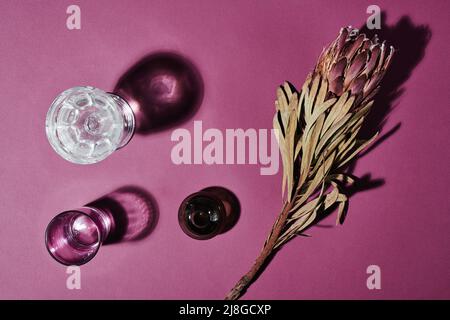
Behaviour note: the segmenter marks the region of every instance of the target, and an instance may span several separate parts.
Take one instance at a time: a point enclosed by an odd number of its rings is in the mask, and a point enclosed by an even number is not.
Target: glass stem
[[[121,110],[124,122],[123,131],[120,144],[117,149],[124,147],[130,141],[134,134],[136,125],[135,116],[132,109],[128,103],[124,99],[117,95],[113,93],[108,93],[115,101]]]

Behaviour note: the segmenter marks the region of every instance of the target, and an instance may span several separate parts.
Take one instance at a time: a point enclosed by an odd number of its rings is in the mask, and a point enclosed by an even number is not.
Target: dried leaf
[[[354,156],[355,156],[364,149],[368,146],[377,138],[378,134],[378,131],[373,137],[366,141],[361,143],[359,147],[354,151],[353,152],[350,156],[346,156],[346,159],[342,162],[339,164],[338,168],[342,167],[343,166],[351,160],[352,160]]]
[[[327,117],[327,119],[324,124],[323,129],[321,136],[323,136],[325,132],[326,132],[333,122],[335,118],[342,106],[347,100],[350,93],[350,92],[347,91],[342,94],[334,106],[331,110]]]

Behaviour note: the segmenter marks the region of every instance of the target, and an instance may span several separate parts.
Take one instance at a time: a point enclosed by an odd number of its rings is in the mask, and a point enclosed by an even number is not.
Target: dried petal
[[[385,47],[385,43],[383,42],[380,48],[381,50],[379,60],[375,70],[378,72],[380,71],[384,63],[385,56],[386,52]]]
[[[342,57],[338,62],[333,65],[329,73],[329,77],[328,78],[329,80],[333,80],[337,78],[337,77],[341,77],[344,75],[344,71],[347,65],[347,59],[344,57]]]
[[[344,85],[346,88],[352,80],[359,74],[365,65],[367,60],[367,51],[366,53],[365,51],[358,54],[350,66],[345,76],[345,80]]]
[[[373,47],[370,52],[371,52],[371,54],[369,60],[366,65],[366,67],[364,71],[364,74],[369,75],[375,67],[377,63],[381,50],[378,44],[377,46],[373,46]]]
[[[342,28],[338,37],[336,41],[337,45],[336,52],[337,55],[339,55],[344,45],[349,33],[347,28]]]
[[[390,47],[390,52],[384,63],[383,68],[383,70],[387,70],[389,67],[392,60],[392,58],[394,53],[394,49],[391,45]]]
[[[345,77],[341,76],[332,81],[331,82],[329,87],[330,91],[331,92],[339,96],[342,95],[343,91],[344,83],[344,78]]]
[[[361,46],[361,51],[364,50],[368,50],[371,46],[372,43],[371,42],[369,39],[365,38],[362,45]]]
[[[352,83],[350,87],[350,90],[352,94],[357,95],[362,92],[362,91],[367,80],[367,76],[364,74],[362,74],[356,78]]]
[[[360,34],[352,44],[351,41],[349,45],[345,54],[346,58],[347,56],[348,61],[351,61],[354,55],[360,47],[362,43],[365,38],[365,36],[364,34]]]
[[[375,89],[378,85],[378,84],[382,77],[382,73],[376,72],[378,73],[374,73],[369,81],[370,82],[367,82],[364,88],[364,95],[365,97],[369,95],[371,91]]]

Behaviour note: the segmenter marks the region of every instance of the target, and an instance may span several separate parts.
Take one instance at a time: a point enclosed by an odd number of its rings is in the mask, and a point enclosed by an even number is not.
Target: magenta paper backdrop
[[[368,16],[366,9],[371,3],[363,1],[37,1],[9,1],[0,2],[0,84],[2,124],[0,133],[0,298],[87,299],[107,298],[170,299],[221,299],[254,261],[281,206],[281,175],[261,176],[257,165],[176,166],[170,160],[172,129],[144,136],[136,135],[128,146],[99,164],[86,166],[74,165],[57,156],[47,141],[44,128],[45,115],[53,98],[64,89],[77,85],[91,85],[110,91],[122,73],[145,54],[162,50],[176,51],[191,59],[201,72],[205,86],[203,103],[194,117],[179,126],[193,130],[193,120],[202,120],[205,128],[271,128],[276,86],[286,80],[301,85],[323,47],[336,36],[342,25],[362,26]],[[403,16],[409,16],[414,25],[428,25],[432,34],[423,58],[413,70],[384,127],[383,134],[401,123],[398,130],[358,162],[354,173],[361,176],[369,172],[374,179],[384,179],[384,185],[351,196],[348,216],[343,226],[315,227],[309,230],[310,238],[300,237],[289,243],[277,256],[244,297],[248,299],[349,299],[450,298],[449,201],[448,184],[449,172],[449,114],[448,64],[449,42],[448,1],[376,1],[387,14],[387,26],[395,25]],[[159,222],[151,234],[143,240],[104,246],[90,263],[82,267],[82,290],[67,290],[65,267],[55,262],[46,251],[43,232],[51,218],[59,212],[82,205],[125,184],[145,188],[157,201],[160,213]],[[240,220],[231,231],[207,241],[196,241],[183,234],[177,223],[177,211],[181,200],[189,194],[209,185],[219,185],[229,188],[239,197],[242,208]],[[71,31],[66,28],[66,9],[71,3],[81,6],[82,29]],[[366,267],[379,264],[382,274],[382,290],[367,290]],[[334,214],[322,222],[321,226],[333,226],[335,218]]]

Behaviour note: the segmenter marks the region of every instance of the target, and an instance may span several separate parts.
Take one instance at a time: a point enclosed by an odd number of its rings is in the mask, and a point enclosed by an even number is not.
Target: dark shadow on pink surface
[[[198,109],[203,99],[204,89],[204,83],[198,68],[187,58],[175,52],[156,52],[143,58],[126,71],[118,81],[113,92],[126,100],[134,111],[136,119],[136,133],[141,134],[148,134],[176,126],[192,117]]]
[[[145,190],[136,186],[125,186],[114,191],[101,198],[90,203],[88,205],[105,211],[111,214],[114,222],[114,226],[111,233],[104,244],[110,244],[125,241],[135,241],[140,240],[148,236],[154,229],[158,221],[159,215],[157,204],[153,196]]]
[[[380,39],[385,40],[387,45],[393,45],[396,50],[395,56],[390,68],[382,82],[382,86],[375,98],[375,102],[370,112],[365,121],[358,139],[366,139],[372,137],[375,133],[380,131],[382,134],[377,140],[354,161],[350,165],[347,169],[347,173],[353,177],[355,181],[352,185],[343,185],[343,191],[349,199],[356,193],[362,192],[381,187],[385,184],[385,179],[381,178],[372,178],[372,174],[368,173],[359,178],[352,176],[356,163],[361,157],[370,152],[396,133],[401,128],[401,123],[397,123],[393,127],[383,134],[383,130],[390,113],[397,105],[398,101],[404,90],[403,86],[410,77],[414,69],[418,65],[425,55],[426,48],[431,38],[431,31],[427,25],[414,25],[410,18],[407,16],[402,17],[395,25],[390,26],[386,25],[386,13],[382,12],[382,30],[368,30],[365,26],[360,30],[370,37],[377,33]],[[320,223],[337,210],[337,206],[333,206],[321,213],[311,226],[304,231],[308,231],[312,226],[318,226],[324,228],[332,228],[334,225]],[[252,282],[256,281],[278,252],[284,246],[280,246],[274,252],[266,261]],[[348,211],[346,206],[340,222],[344,221]]]
[[[385,11],[381,13],[381,30],[368,30],[365,24],[360,30],[370,38],[377,34],[381,40],[386,42],[387,46],[394,46],[395,50],[393,61],[383,80],[379,91],[374,99],[374,104],[364,123],[357,139],[370,139],[376,132],[380,132],[380,135],[371,146],[360,154],[355,161],[352,162],[347,169],[348,173],[352,174],[356,167],[357,161],[380,145],[396,133],[401,127],[401,122],[397,123],[391,128],[385,132],[383,132],[386,123],[390,113],[398,106],[400,97],[404,92],[404,84],[409,79],[417,65],[421,62],[425,55],[426,49],[431,38],[432,33],[430,29],[427,25],[415,25],[408,16],[401,17],[397,23],[391,26],[386,24],[387,15]],[[350,198],[353,194],[365,191],[382,186],[385,182],[383,178],[372,179],[371,174],[369,173],[360,178],[355,178],[355,183],[351,186],[345,186],[345,193]],[[347,209],[342,217],[345,219]]]
[[[367,191],[381,187],[385,184],[385,179],[376,179],[372,178],[371,174],[367,173],[361,177],[351,176],[354,180],[353,184],[345,187],[345,192],[346,196],[350,199],[353,195],[359,192]],[[335,226],[330,224],[321,224],[321,222],[331,214],[336,211],[338,205],[333,205],[327,210],[321,214],[314,225],[315,227],[326,228],[331,228]],[[342,225],[347,215],[349,202],[347,202],[343,213],[339,221]]]
[[[382,25],[381,30],[368,30],[366,26],[361,28],[361,32],[365,33],[369,37],[373,37],[376,33],[380,39],[385,40],[388,46],[392,45],[395,49],[394,60],[384,78],[380,90],[375,97],[375,101],[371,111],[366,120],[360,133],[361,138],[370,138],[378,131],[382,132],[388,118],[390,112],[398,105],[399,99],[404,92],[404,84],[410,77],[413,71],[423,58],[432,34],[430,28],[426,25],[414,25],[410,18],[406,16],[401,17],[397,23],[390,26],[386,24],[387,13],[382,12]],[[367,154],[388,137],[392,135],[400,128],[401,124],[399,123],[382,135],[374,145],[364,153]]]

